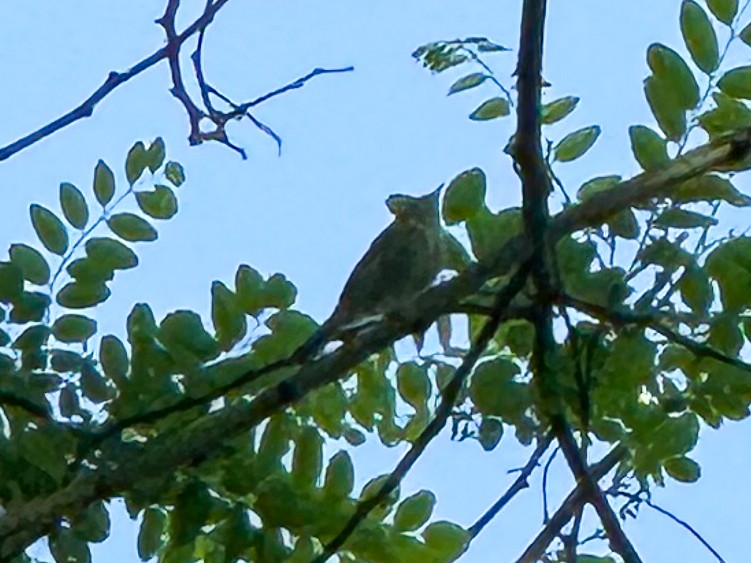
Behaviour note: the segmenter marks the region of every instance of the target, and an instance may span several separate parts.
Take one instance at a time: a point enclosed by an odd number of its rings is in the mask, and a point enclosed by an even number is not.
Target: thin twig
[[[552,435],[548,434],[538,440],[536,447],[525,466],[520,470],[519,475],[516,479],[494,504],[483,514],[478,519],[475,523],[467,529],[471,542],[484,528],[513,498],[517,494],[522,490],[529,487],[528,478],[534,470],[539,464],[540,459],[547,450],[552,441]]]
[[[726,563],[719,553],[708,543],[698,531],[685,521],[679,518],[671,512],[654,503],[650,500],[624,491],[619,491],[612,493],[616,496],[624,496],[638,502],[642,502],[654,510],[666,516],[681,526],[694,536],[720,563]]]

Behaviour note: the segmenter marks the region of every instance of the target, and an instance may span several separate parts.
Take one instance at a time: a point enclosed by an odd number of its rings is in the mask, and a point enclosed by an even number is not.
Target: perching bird
[[[296,359],[304,361],[321,349],[327,341],[344,340],[359,328],[408,302],[430,286],[442,268],[441,226],[439,216],[439,188],[427,195],[419,197],[399,194],[390,196],[385,203],[395,217],[393,222],[375,239],[349,276],[333,313],[323,324],[317,333],[306,342],[295,354]]]

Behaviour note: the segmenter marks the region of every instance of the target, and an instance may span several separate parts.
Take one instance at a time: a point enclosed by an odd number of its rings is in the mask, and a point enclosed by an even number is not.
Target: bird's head
[[[426,195],[418,197],[402,194],[395,194],[388,197],[385,204],[398,221],[415,222],[425,224],[439,223],[439,197],[443,184],[434,191]]]

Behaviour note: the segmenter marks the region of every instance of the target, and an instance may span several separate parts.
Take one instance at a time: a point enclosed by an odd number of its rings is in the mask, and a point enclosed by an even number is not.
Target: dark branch
[[[164,15],[156,22],[166,30],[167,44],[150,55],[142,59],[125,72],[110,72],[106,80],[93,93],[74,109],[31,133],[5,146],[0,148],[0,161],[4,160],[40,141],[69,125],[92,115],[96,107],[103,99],[120,86],[165,59],[169,60],[172,85],[171,92],[182,104],[188,115],[190,126],[189,142],[193,145],[209,140],[219,141],[244,156],[244,150],[230,142],[225,131],[225,124],[232,119],[244,115],[257,127],[274,138],[279,145],[281,140],[271,129],[247,113],[247,108],[259,104],[268,99],[293,89],[302,87],[307,80],[320,74],[352,71],[352,67],[340,69],[315,69],[307,75],[287,85],[262,96],[246,104],[246,108],[237,114],[237,107],[226,113],[214,111],[208,104],[206,111],[200,109],[190,97],[185,88],[180,74],[179,61],[180,50],[185,42],[198,32],[200,44],[206,29],[219,11],[229,0],[208,1],[202,14],[181,33],[176,32],[174,22],[179,1],[169,0]],[[203,118],[209,118],[215,126],[212,131],[204,132],[199,128]],[[198,82],[206,83],[202,75]]]
[[[719,553],[689,524],[676,516],[671,512],[654,503],[650,500],[639,496],[622,491],[617,491],[609,493],[618,496],[624,496],[638,502],[642,502],[654,510],[666,516],[681,526],[694,536],[720,563],[726,563]]]
[[[575,488],[566,498],[521,556],[517,559],[516,563],[528,563],[540,560],[550,544],[560,533],[563,528],[574,516],[576,512],[587,500],[583,484],[579,483]],[[624,446],[619,445],[614,448],[598,463],[591,466],[589,470],[592,479],[599,481],[617,465],[626,455],[627,451]]]
[[[511,485],[491,507],[472,525],[468,529],[470,540],[474,539],[513,498],[517,494],[524,489],[529,487],[528,479],[531,474],[539,464],[540,459],[547,450],[552,441],[552,435],[548,434],[539,440],[536,447],[526,465],[519,471],[519,475]]]

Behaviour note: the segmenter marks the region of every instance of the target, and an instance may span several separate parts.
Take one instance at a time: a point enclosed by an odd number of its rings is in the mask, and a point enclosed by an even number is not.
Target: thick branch
[[[547,522],[537,536],[515,563],[532,563],[541,559],[550,543],[558,536],[563,528],[574,516],[578,508],[586,502],[586,494],[583,483],[579,483],[576,487],[566,498],[558,509]],[[614,468],[626,455],[627,451],[624,446],[619,445],[613,449],[599,462],[588,469],[592,480],[598,481]]]

